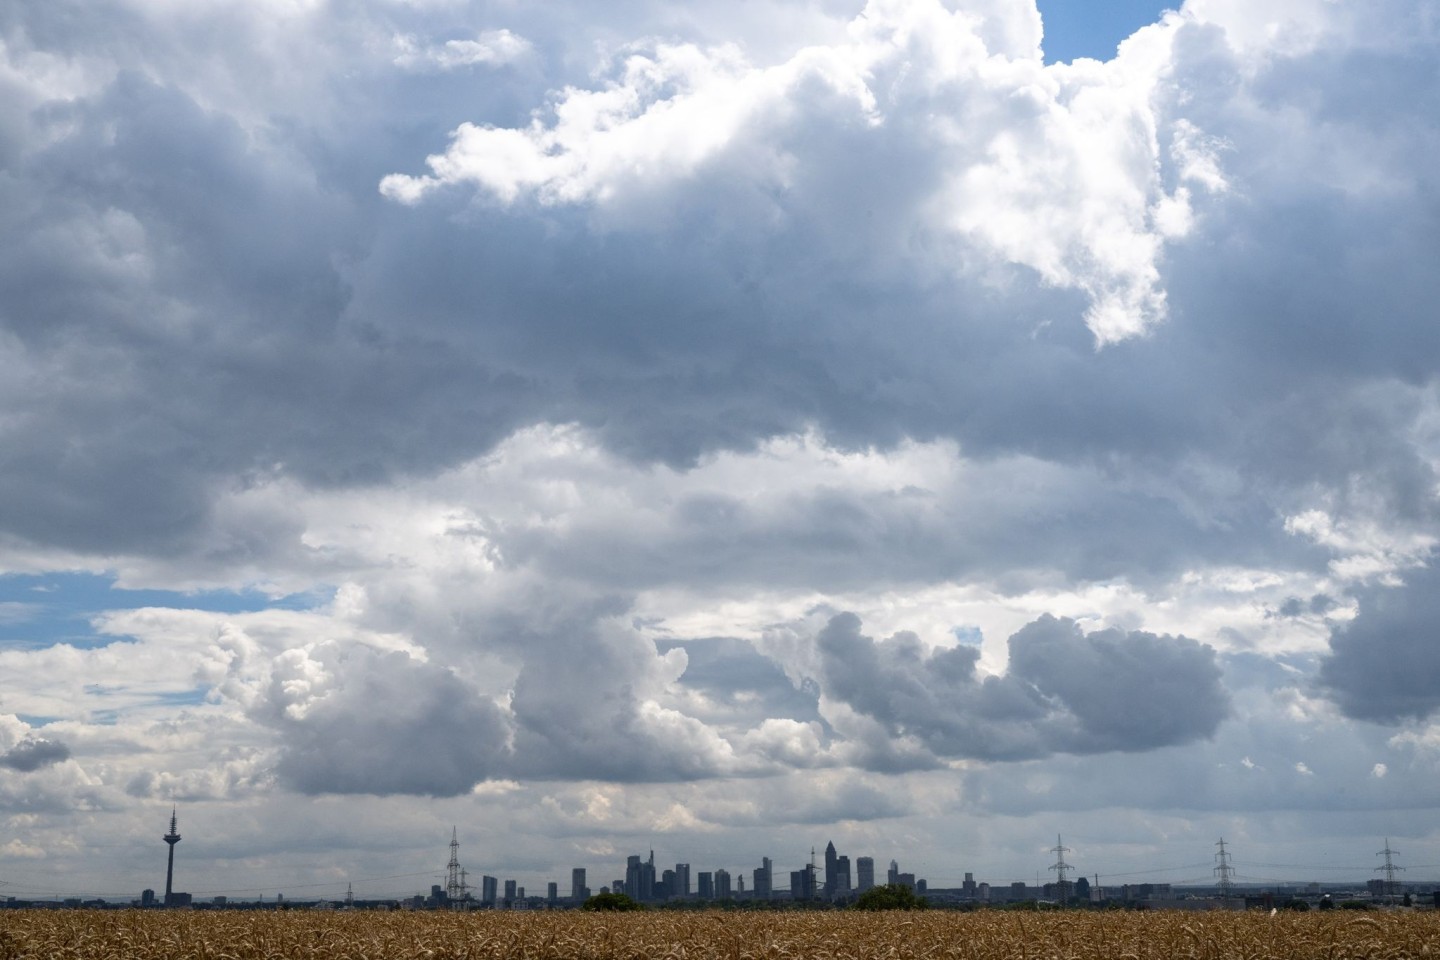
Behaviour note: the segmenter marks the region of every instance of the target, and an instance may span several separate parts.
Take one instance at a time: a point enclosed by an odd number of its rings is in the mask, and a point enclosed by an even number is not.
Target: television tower
[[[1384,866],[1376,868],[1376,872],[1383,872],[1385,876],[1385,893],[1388,900],[1393,903],[1395,895],[1396,885],[1395,875],[1396,871],[1403,872],[1405,868],[1396,866],[1393,862],[1393,856],[1399,853],[1390,848],[1387,837],[1385,843],[1385,848],[1375,855],[1385,857]]]
[[[1230,855],[1226,850],[1226,843],[1222,837],[1216,844],[1220,851],[1215,855],[1217,865],[1213,871],[1218,879],[1217,884],[1221,899],[1231,899],[1233,895],[1232,878],[1233,869],[1230,864]]]
[[[1060,835],[1057,834],[1057,846],[1048,851],[1057,854],[1057,862],[1048,869],[1057,872],[1057,884],[1061,902],[1068,902],[1068,888],[1066,876],[1066,872],[1074,868],[1064,860],[1064,853],[1073,851],[1069,848],[1063,846]]]
[[[458,841],[455,827],[452,826],[452,839],[450,843],[450,857],[447,866],[446,895],[452,904],[458,901],[461,896],[461,879],[460,874],[461,870],[458,858]]]
[[[163,838],[169,848],[168,856],[167,875],[164,899],[164,906],[170,906],[172,902],[172,894],[174,851],[175,845],[182,839],[177,830],[177,820],[175,808],[172,806],[169,831]]]

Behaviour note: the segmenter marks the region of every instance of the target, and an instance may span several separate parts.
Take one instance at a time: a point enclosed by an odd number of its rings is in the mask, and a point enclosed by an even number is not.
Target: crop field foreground
[[[1234,958],[1240,960],[1440,957],[1440,915],[1433,913],[1386,913],[1312,912],[1307,914],[1142,912],[1138,913],[767,913],[667,912],[634,914],[538,913],[276,912],[0,910],[0,960],[129,960],[271,960],[275,958],[326,960],[593,960],[906,960],[912,958],[995,960],[1145,960],[1149,958]]]

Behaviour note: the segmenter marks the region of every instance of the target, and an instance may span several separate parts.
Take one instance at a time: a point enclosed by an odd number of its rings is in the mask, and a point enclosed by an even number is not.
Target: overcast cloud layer
[[[39,0],[0,7],[0,577],[0,869],[19,889],[132,895],[153,882],[164,818],[179,803],[195,890],[261,890],[438,870],[452,822],[474,845],[467,867],[542,882],[584,864],[596,888],[642,845],[702,869],[799,864],[811,842],[901,862],[945,886],[967,870],[999,884],[1043,869],[1049,838],[1064,831],[1087,874],[1204,862],[1223,833],[1243,862],[1371,866],[1379,837],[1402,838],[1414,864],[1438,859],[1440,835],[1411,812],[1440,802],[1440,651],[1434,550],[1440,533],[1440,271],[1440,23],[1429,0],[1191,0],[1125,40],[1114,59],[1045,65],[1042,18],[1031,0],[756,0],[743,4],[421,2]],[[79,602],[77,571],[118,589]]]

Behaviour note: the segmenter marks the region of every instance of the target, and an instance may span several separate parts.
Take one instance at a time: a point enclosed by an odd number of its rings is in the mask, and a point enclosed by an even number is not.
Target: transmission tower
[[[1059,898],[1062,903],[1068,902],[1068,886],[1066,876],[1066,872],[1074,868],[1066,862],[1063,855],[1068,852],[1074,852],[1069,848],[1064,846],[1059,835],[1057,833],[1057,847],[1051,848],[1049,852],[1056,854],[1057,860],[1049,869],[1056,872]]]
[[[1230,855],[1226,850],[1226,843],[1222,837],[1216,844],[1220,851],[1214,856],[1217,864],[1214,869],[1214,873],[1218,879],[1218,887],[1221,898],[1227,900],[1233,897],[1233,887],[1232,880],[1233,868],[1230,864]]]
[[[1394,903],[1396,888],[1395,872],[1403,872],[1405,868],[1396,866],[1393,861],[1393,857],[1399,853],[1390,848],[1387,837],[1385,843],[1385,848],[1375,855],[1385,857],[1383,866],[1376,868],[1376,872],[1383,872],[1385,876],[1385,895],[1388,901]]]
[[[458,858],[458,842],[456,830],[452,825],[452,839],[450,843],[450,857],[447,865],[446,894],[452,904],[459,900],[461,893],[461,870]]]

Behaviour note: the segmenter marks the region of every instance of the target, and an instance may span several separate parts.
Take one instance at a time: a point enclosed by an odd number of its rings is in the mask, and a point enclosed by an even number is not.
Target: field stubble
[[[46,911],[0,910],[0,960],[191,960],[342,960],[783,960],[1149,960],[1163,958],[1266,960],[1273,958],[1440,958],[1440,915],[1429,913],[1350,914],[1342,911],[1302,914],[1140,912],[1136,913],[763,913],[663,912],[617,915],[572,912],[524,913]]]

